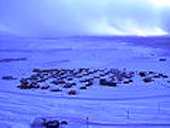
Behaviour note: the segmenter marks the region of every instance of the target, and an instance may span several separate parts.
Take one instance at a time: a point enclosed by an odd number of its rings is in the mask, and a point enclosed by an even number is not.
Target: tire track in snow
[[[98,126],[113,127],[126,127],[124,128],[129,127],[133,127],[131,126],[136,127],[143,127],[141,128],[150,127],[170,127],[170,123],[159,124],[157,123],[131,123],[123,124],[109,123],[103,123],[93,122],[89,122],[89,125],[92,126]]]

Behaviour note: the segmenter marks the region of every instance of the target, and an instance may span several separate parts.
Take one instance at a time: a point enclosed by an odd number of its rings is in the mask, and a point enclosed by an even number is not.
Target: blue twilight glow
[[[156,35],[164,35],[169,34],[170,30],[170,0],[107,0],[0,0],[0,31],[14,33],[19,35],[30,36],[48,36],[71,35],[133,35],[149,36]]]

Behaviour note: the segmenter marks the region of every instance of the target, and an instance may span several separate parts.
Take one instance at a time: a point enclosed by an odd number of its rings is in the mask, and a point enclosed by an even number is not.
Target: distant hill
[[[1,40],[3,38],[15,38],[20,37],[16,35],[16,34],[8,32],[0,31],[0,36]]]

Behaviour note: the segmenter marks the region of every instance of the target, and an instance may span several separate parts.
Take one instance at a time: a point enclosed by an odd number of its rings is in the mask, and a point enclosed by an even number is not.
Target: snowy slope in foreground
[[[70,123],[69,128],[86,128],[86,117],[89,117],[89,128],[108,128],[135,127],[133,128],[142,127],[154,127],[161,128],[170,127],[169,119],[170,121],[170,85],[161,80],[147,85],[139,81],[137,83],[125,86],[121,85],[115,88],[111,88],[95,86],[75,96],[69,96],[65,94],[59,94],[42,91],[29,90],[29,91],[17,89],[18,81],[6,81],[0,80],[0,127],[3,128],[29,128],[31,120],[38,116],[61,118],[67,119]],[[0,77],[7,75],[12,75],[19,78],[29,76],[33,68],[77,68],[81,67],[100,68],[114,68],[140,71],[143,70],[151,70],[164,73],[170,76],[170,58],[166,55],[167,61],[165,62],[158,62],[159,59],[162,55],[163,49],[158,49],[142,46],[137,46],[124,42],[115,43],[114,41],[108,40],[104,41],[96,40],[90,40],[74,39],[43,40],[27,39],[18,39],[1,39],[0,48],[0,60],[15,58],[27,58],[23,61],[11,61],[7,62],[3,61],[0,64]]]

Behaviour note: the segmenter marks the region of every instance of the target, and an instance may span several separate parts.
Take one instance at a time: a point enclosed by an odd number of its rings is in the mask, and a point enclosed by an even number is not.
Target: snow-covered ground
[[[163,73],[170,76],[170,58],[163,47],[159,48],[156,44],[156,47],[147,46],[147,42],[143,45],[135,45],[132,38],[127,42],[123,40],[99,39],[87,38],[89,39],[79,38],[59,38],[54,40],[17,38],[0,38],[0,77],[11,75],[18,78],[18,80],[11,81],[7,81],[0,79],[0,127],[5,128],[29,128],[32,120],[38,116],[55,118],[57,119],[62,118],[68,120],[69,123],[68,128],[112,128],[131,127],[135,128],[140,127],[140,128],[151,127],[161,128],[170,127],[170,83],[167,83],[168,79],[161,79],[151,83],[145,83],[140,81],[138,77],[135,77],[135,82],[128,85],[120,85],[114,88],[106,87],[102,87],[98,85],[93,86],[87,90],[83,91],[74,96],[70,96],[62,93],[52,93],[47,91],[37,90],[21,90],[17,88],[20,78],[29,76],[34,68],[40,68],[44,69],[51,68],[79,68],[83,67],[94,68],[114,68],[122,70],[126,68],[127,71],[154,71]],[[164,57],[168,60],[164,62],[158,60],[158,59]],[[87,124],[86,117],[90,118],[88,122],[89,126],[85,125]]]

